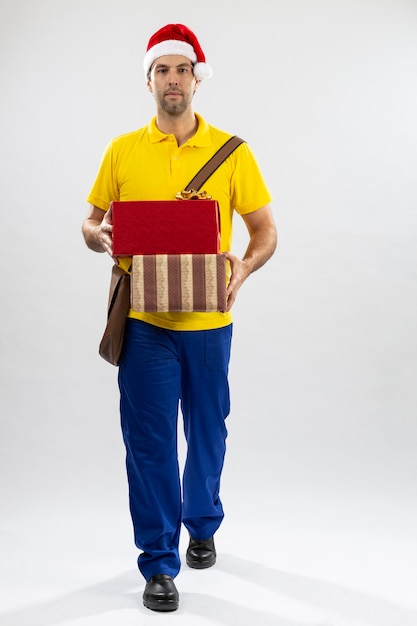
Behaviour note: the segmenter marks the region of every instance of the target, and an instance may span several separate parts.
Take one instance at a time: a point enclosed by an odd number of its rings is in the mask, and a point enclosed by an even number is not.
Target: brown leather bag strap
[[[224,161],[244,140],[237,136],[233,136],[213,155],[188,184],[184,189],[187,191],[193,190],[197,192]]]

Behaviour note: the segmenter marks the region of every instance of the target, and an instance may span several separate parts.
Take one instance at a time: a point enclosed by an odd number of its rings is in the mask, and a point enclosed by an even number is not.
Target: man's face
[[[179,55],[168,55],[157,58],[152,66],[147,84],[150,92],[154,95],[158,108],[172,115],[178,115],[187,110],[191,103],[198,83],[193,74],[193,69],[190,60],[183,56]]]

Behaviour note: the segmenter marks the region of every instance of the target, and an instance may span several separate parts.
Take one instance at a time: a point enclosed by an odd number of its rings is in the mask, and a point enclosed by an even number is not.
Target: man
[[[187,528],[190,536],[186,557],[187,566],[198,569],[210,567],[217,561],[213,537],[224,516],[219,493],[227,433],[225,421],[230,409],[228,375],[232,326],[231,308],[244,281],[270,258],[276,248],[276,230],[270,206],[271,197],[250,148],[244,143],[221,165],[203,187],[220,204],[221,248],[230,263],[231,273],[227,288],[227,308],[225,312],[205,313],[129,313],[119,371],[119,381],[122,431],[126,447],[130,505],[136,544],[141,551],[137,564],[146,581],[143,601],[145,606],[156,611],[177,610],[179,598],[174,579],[181,568],[178,550],[181,523]],[[91,207],[83,226],[85,241],[92,250],[112,254],[112,200],[172,200],[231,135],[208,124],[193,108],[193,97],[201,81],[212,74],[195,34],[183,24],[168,24],[150,38],[144,60],[147,87],[156,102],[156,115],[147,126],[113,140],[105,152],[97,178],[88,197]],[[249,244],[241,260],[231,253],[232,235],[232,217],[234,210],[242,216],[249,234]],[[187,445],[187,453],[182,482],[179,475],[177,449],[177,415],[180,402]],[[132,261],[122,257],[119,262],[126,270]]]

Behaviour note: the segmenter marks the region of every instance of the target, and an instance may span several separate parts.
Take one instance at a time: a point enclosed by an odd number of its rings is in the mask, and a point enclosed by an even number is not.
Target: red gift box
[[[218,253],[220,248],[219,223],[219,214],[218,203],[214,200],[198,200],[146,201],[113,201],[113,255],[118,256],[129,256],[145,254],[193,254]]]
[[[226,305],[226,257],[222,254],[208,254],[182,255],[134,255],[132,261],[131,290],[131,306],[134,311],[145,312],[192,311],[206,312],[225,311]]]

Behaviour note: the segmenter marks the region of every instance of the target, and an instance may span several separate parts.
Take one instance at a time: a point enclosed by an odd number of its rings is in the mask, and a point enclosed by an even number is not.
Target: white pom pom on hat
[[[211,77],[213,73],[211,66],[207,64],[204,53],[195,34],[186,26],[182,24],[168,24],[157,31],[149,40],[144,60],[144,70],[146,78],[154,61],[161,56],[170,55],[179,55],[184,56],[190,60],[194,65],[193,69],[195,77],[201,81]]]

